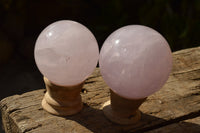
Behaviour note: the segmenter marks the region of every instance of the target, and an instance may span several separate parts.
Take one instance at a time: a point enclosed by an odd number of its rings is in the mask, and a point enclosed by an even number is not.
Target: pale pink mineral
[[[119,95],[126,98],[131,99],[137,99],[144,98],[159,90],[164,84],[168,78],[172,67],[172,54],[169,46],[165,38],[156,31],[150,28],[145,26],[135,25],[129,25],[131,26],[126,26],[119,29],[114,32],[108,37],[104,43],[100,53],[100,61],[99,59],[100,66],[100,70],[104,80],[113,91]]]
[[[42,74],[46,77],[52,82],[58,85],[67,86],[75,85],[80,83],[84,81],[93,71],[96,67],[99,55],[99,51],[97,42],[94,36],[86,27],[79,23],[72,21],[66,20],[62,20],[64,21],[59,21],[52,24],[45,28],[41,33],[38,38],[36,42],[35,49],[35,60],[38,67]]]

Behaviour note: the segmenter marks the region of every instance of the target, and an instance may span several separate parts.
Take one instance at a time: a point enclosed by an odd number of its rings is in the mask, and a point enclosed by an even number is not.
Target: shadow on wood
[[[141,133],[145,132],[152,133],[162,132],[163,133],[170,133],[175,131],[178,133],[186,132],[189,133],[199,133],[200,131],[200,125],[194,123],[186,122],[182,122],[185,120],[193,118],[200,116],[200,112],[192,113],[188,115],[180,117],[175,119],[169,120],[167,120],[160,118],[147,114],[142,113],[142,119],[137,124],[133,125],[128,125],[124,126],[116,124],[112,125],[117,127],[113,128],[108,126],[112,123],[108,120],[105,119],[107,119],[106,117],[102,117],[103,113],[102,110],[95,109],[85,105],[85,106],[84,110],[80,113],[74,116],[65,117],[66,120],[70,120],[75,121],[92,132],[97,133],[117,133],[124,132]],[[154,123],[155,126],[148,126],[145,128],[137,128],[141,125],[144,125],[144,123],[148,125],[153,125],[149,123]],[[172,125],[175,124],[174,126],[167,128],[161,128],[168,125]],[[87,113],[84,112],[90,112],[90,116],[89,117]],[[102,124],[99,123],[101,122],[105,122],[102,127]],[[156,130],[154,132],[154,129],[159,129],[158,131]],[[100,117],[97,116],[102,116]],[[65,128],[67,127],[62,127]]]

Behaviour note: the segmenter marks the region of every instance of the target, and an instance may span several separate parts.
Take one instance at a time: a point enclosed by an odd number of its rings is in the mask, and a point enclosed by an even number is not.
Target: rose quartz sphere
[[[163,36],[156,31],[148,27],[139,25],[129,25],[131,26],[126,26],[119,29],[114,32],[108,37],[104,43],[100,53],[100,57],[99,62],[100,66],[100,70],[104,80],[112,90],[114,92],[122,97],[129,99],[139,99],[144,98],[159,90],[164,84],[168,78],[172,67],[172,54],[169,46],[167,42]]]
[[[99,55],[99,51],[97,42],[94,36],[86,27],[79,23],[73,21],[65,20],[61,20],[63,21],[58,21],[50,25],[43,30],[39,36],[36,42],[34,55],[36,63],[39,69],[43,75],[49,79],[52,83],[63,86],[70,86],[78,84],[84,81],[93,71],[96,67]]]

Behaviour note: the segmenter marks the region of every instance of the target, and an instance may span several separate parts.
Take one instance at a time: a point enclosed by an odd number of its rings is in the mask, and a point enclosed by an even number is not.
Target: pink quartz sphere
[[[70,86],[78,84],[84,81],[93,71],[96,67],[99,55],[99,51],[97,42],[93,34],[86,27],[79,23],[73,21],[67,20],[62,20],[51,24],[42,31],[38,38],[36,42],[34,55],[36,63],[38,67],[42,74],[46,77],[53,83],[62,86]]]
[[[172,67],[172,53],[168,44],[164,37],[156,31],[148,27],[139,25],[129,25],[131,26],[126,26],[119,29],[113,32],[105,41],[101,49],[99,62],[100,66],[100,71],[105,81],[112,91],[122,97],[129,99],[139,99],[144,98],[159,90],[164,84],[168,78]]]

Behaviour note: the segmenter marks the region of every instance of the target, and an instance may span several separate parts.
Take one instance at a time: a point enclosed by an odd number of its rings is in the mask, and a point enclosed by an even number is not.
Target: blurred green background
[[[0,46],[1,62],[4,62],[8,60],[14,55],[18,55],[25,60],[30,62],[34,62],[33,55],[34,44],[39,34],[45,27],[53,22],[64,19],[68,19],[77,21],[88,27],[94,34],[99,44],[99,47],[101,47],[106,37],[118,28],[126,25],[137,24],[145,25],[153,28],[161,33],[168,41],[173,51],[186,48],[198,46],[200,39],[198,33],[200,30],[200,0],[56,0],[17,0],[1,0],[0,3]]]

